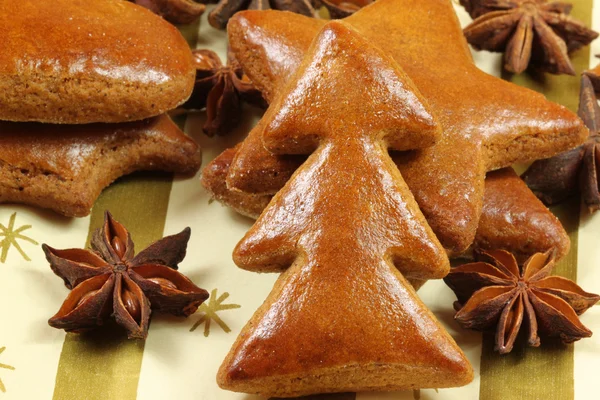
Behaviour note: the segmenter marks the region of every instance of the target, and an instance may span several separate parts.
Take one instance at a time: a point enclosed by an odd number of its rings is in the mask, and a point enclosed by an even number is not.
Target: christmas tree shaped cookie
[[[222,388],[267,396],[288,397],[314,393],[448,387],[464,385],[472,379],[472,370],[460,349],[418,298],[406,279],[429,279],[444,276],[450,268],[444,250],[432,232],[388,153],[388,149],[405,150],[431,145],[439,135],[439,129],[427,109],[426,104],[409,79],[394,61],[375,48],[343,22],[330,22],[317,37],[301,66],[266,114],[263,141],[266,148],[277,154],[312,154],[277,195],[235,250],[234,259],[240,267],[255,271],[284,271],[269,296],[240,334],[220,369],[217,380]]]

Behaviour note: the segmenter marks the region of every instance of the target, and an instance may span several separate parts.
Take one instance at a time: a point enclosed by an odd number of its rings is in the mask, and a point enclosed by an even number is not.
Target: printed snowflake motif
[[[22,249],[17,240],[23,240],[38,246],[38,242],[22,234],[22,232],[31,228],[31,225],[24,225],[15,229],[15,221],[17,213],[15,212],[10,216],[8,227],[7,227],[0,223],[0,238],[4,238],[0,242],[0,247],[1,251],[0,256],[0,263],[5,263],[9,251],[12,245],[17,250],[26,261],[32,261]]]
[[[0,363],[0,369],[15,370],[15,367],[8,365]],[[1,377],[0,379],[0,392],[6,393],[6,389],[3,383]],[[3,353],[6,348],[7,347],[1,347],[0,350],[0,355]]]
[[[240,308],[241,306],[237,304],[222,304],[229,297],[229,293],[225,292],[218,297],[217,296],[217,289],[213,289],[210,296],[209,300],[200,306],[197,312],[203,314],[189,331],[192,332],[196,330],[200,325],[204,323],[204,336],[208,338],[210,331],[211,321],[215,321],[226,334],[232,331],[227,324],[219,317],[218,312],[221,311]]]

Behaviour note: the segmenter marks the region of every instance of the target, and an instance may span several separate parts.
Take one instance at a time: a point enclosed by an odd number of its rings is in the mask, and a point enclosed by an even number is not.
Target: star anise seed
[[[83,332],[98,327],[112,314],[117,322],[127,330],[129,338],[146,338],[151,309],[178,316],[190,316],[208,297],[208,292],[196,286],[186,277],[177,271],[177,264],[184,259],[191,230],[187,228],[177,235],[166,237],[152,244],[148,248],[134,256],[134,246],[128,231],[106,211],[103,227],[94,232],[91,242],[91,250],[79,249],[56,250],[44,244],[42,247],[53,271],[64,280],[66,286],[72,290],[56,315],[48,321],[51,326],[71,332]]]
[[[474,20],[474,21],[463,30],[467,40],[475,49],[499,52],[505,52],[505,69],[515,73],[522,73],[530,64],[551,73],[575,75],[575,71],[569,58],[570,53],[590,43],[599,34],[569,16],[572,7],[570,4],[543,0],[459,0]]]
[[[315,18],[316,14],[312,0],[203,0],[202,3],[217,3],[216,7],[211,11],[208,17],[209,24],[218,29],[225,29],[230,18],[239,11],[246,10],[260,10],[273,9],[292,12]]]
[[[572,150],[547,159],[535,161],[522,176],[524,180],[531,189],[545,204],[550,205],[558,203],[580,191],[583,199],[590,212],[595,212],[600,208],[600,110],[590,73],[585,73],[581,80],[580,100],[578,114],[590,131],[590,135],[584,144]]]
[[[148,9],[161,16],[166,20],[174,24],[189,24],[197,20],[202,15],[205,10],[206,6],[193,0],[129,0]]]
[[[496,343],[495,350],[502,354],[509,353],[512,349],[524,319],[528,328],[528,345],[536,347],[540,345],[539,333],[549,337],[558,337],[566,344],[592,335],[592,332],[582,325],[577,317],[600,300],[600,296],[583,291],[575,282],[559,276],[549,276],[555,263],[553,250],[543,253],[537,253],[527,260],[520,269],[513,254],[503,250],[494,250],[478,254],[478,261],[453,268],[444,280],[457,296],[455,320],[464,328],[484,331],[496,329]]]
[[[242,101],[260,107],[266,107],[266,103],[261,94],[253,85],[243,72],[241,67],[230,51],[228,57],[228,63],[225,67],[217,54],[210,50],[201,49],[193,51],[196,68],[196,81],[192,95],[182,108],[192,110],[206,109],[207,119],[203,129],[208,136],[223,135],[232,130],[240,122]]]

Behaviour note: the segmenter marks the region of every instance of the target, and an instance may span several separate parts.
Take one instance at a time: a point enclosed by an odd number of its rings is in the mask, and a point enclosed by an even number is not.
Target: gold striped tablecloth
[[[253,400],[255,397],[221,391],[214,380],[217,369],[239,331],[270,292],[276,276],[252,273],[237,269],[231,260],[231,250],[253,222],[210,200],[197,178],[183,179],[167,174],[135,174],[119,181],[103,192],[89,218],[67,219],[48,212],[18,205],[0,205],[0,399],[112,400],[159,399]],[[122,336],[103,332],[84,338],[50,328],[45,321],[58,310],[68,291],[50,269],[38,244],[48,243],[57,248],[86,246],[90,232],[99,226],[105,209],[109,209],[131,232],[138,250],[166,234],[174,234],[189,225],[193,230],[187,257],[180,267],[181,271],[211,293],[211,298],[189,320],[154,315],[146,343],[124,340]],[[419,295],[451,333],[473,364],[476,374],[474,382],[464,388],[388,393],[368,393],[315,396],[310,399],[351,400],[458,399],[504,400],[521,399],[563,400],[600,398],[595,380],[600,364],[600,307],[594,307],[582,316],[582,322],[597,334],[567,347],[516,348],[509,356],[500,356],[493,352],[493,337],[459,329],[452,319],[454,295],[441,281],[432,281],[419,291]],[[554,272],[577,280],[587,291],[600,293],[600,213],[591,217],[580,209],[576,201],[554,208],[571,235],[572,251]],[[545,75],[543,80],[534,81],[526,76],[508,77],[504,79],[541,91],[550,99],[577,110],[579,77]],[[238,142],[257,119],[258,111],[246,108],[243,122],[237,132],[226,138],[208,139],[201,134],[203,115],[177,121],[203,146],[205,164],[226,148]],[[210,27],[204,18],[199,30],[197,24],[183,30],[192,47],[211,48],[224,58],[226,51],[225,34]],[[593,11],[593,0],[574,0],[574,15],[600,31],[600,9]],[[478,66],[493,75],[501,76],[501,55],[482,52],[473,54]],[[576,54],[574,60],[578,73],[597,63],[592,55],[600,52],[600,40]],[[457,12],[464,25],[471,20],[458,5]]]

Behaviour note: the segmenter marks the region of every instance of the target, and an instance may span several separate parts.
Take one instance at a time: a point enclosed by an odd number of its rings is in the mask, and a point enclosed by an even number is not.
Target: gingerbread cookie
[[[515,162],[544,158],[576,146],[587,138],[587,130],[577,116],[560,105],[548,101],[540,94],[486,74],[478,69],[474,64],[451,3],[447,0],[379,0],[345,20],[402,66],[429,103],[433,113],[440,121],[443,132],[442,139],[432,147],[403,155],[400,169],[429,223],[445,247],[453,254],[461,253],[473,242],[483,204],[485,172],[509,166]],[[230,42],[238,60],[250,78],[269,100],[274,97],[298,66],[311,41],[325,22],[293,14],[270,11],[245,11],[232,18],[229,25]],[[267,194],[274,186],[266,177],[276,172],[289,176],[285,161],[274,157],[261,166],[257,161],[266,151],[257,137],[245,141],[231,167],[227,182],[231,188]],[[258,127],[251,136],[262,135]]]
[[[201,180],[202,184],[210,193],[213,198],[225,205],[229,206],[237,212],[248,217],[255,219],[260,215],[270,202],[272,195],[267,194],[263,195],[244,192],[229,189],[226,184],[226,179],[231,163],[235,156],[239,147],[239,143],[236,147],[227,149],[213,160],[203,169]]]
[[[187,173],[192,173],[198,170],[201,164],[200,150],[194,141],[186,136],[166,115],[136,122],[117,124],[57,125],[35,123],[0,122],[0,203],[14,202],[28,204],[51,209],[63,215],[80,217],[88,215],[95,200],[103,189],[120,176],[139,170],[160,170]]]
[[[495,250],[500,249],[508,251],[514,255],[521,264],[534,254],[543,253],[553,248],[555,249],[555,259],[560,261],[570,250],[570,240],[567,233],[560,222],[534,194],[520,178],[511,167],[487,173],[483,208],[475,240],[472,246],[474,250]]]
[[[235,250],[233,259],[240,267],[255,271],[284,271],[268,298],[242,331],[220,369],[217,380],[222,388],[267,396],[289,397],[315,393],[448,387],[464,385],[472,380],[473,372],[462,352],[418,298],[404,277],[437,278],[448,272],[448,262],[442,247],[429,227],[386,149],[405,149],[430,145],[440,133],[424,100],[397,64],[346,24],[331,21],[321,32],[308,52],[306,59],[268,110],[265,118],[264,144],[271,152],[299,154],[312,153],[275,197]]]
[[[3,40],[0,55],[0,120],[72,124],[99,122],[124,122],[153,117],[175,108],[189,97],[193,88],[195,73],[191,52],[184,38],[175,27],[146,9],[131,3],[119,0],[88,1],[80,0],[39,1],[35,0],[2,0],[0,4],[0,36]]]

